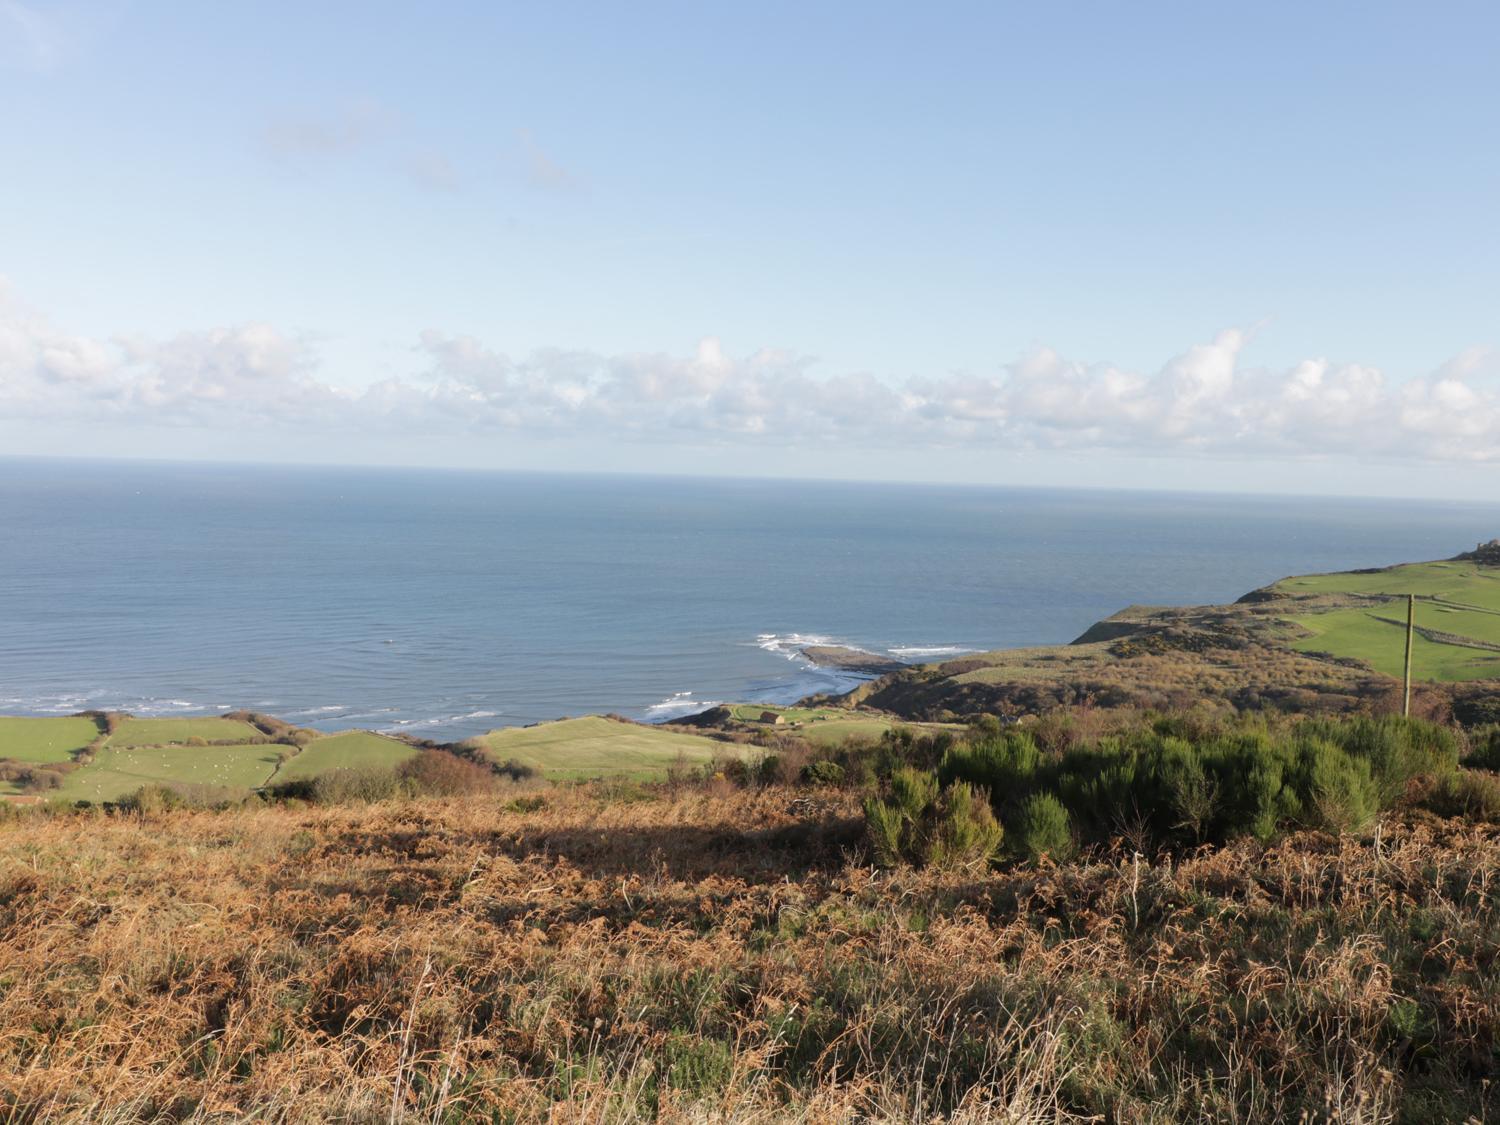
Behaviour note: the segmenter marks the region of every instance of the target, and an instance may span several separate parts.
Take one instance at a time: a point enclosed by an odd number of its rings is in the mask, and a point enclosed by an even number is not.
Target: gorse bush
[[[932,773],[903,766],[893,773],[887,796],[867,799],[866,816],[870,841],[878,861],[887,866],[909,865],[947,870],[975,870],[984,868],[998,851],[1003,832],[986,798],[965,782],[955,782],[943,788]]]
[[[801,771],[801,776],[808,784],[835,786],[843,784],[846,777],[846,770],[840,763],[830,760],[818,760],[808,763]]]
[[[1339,747],[1350,756],[1367,763],[1383,807],[1388,807],[1401,798],[1410,782],[1418,777],[1437,776],[1451,772],[1458,762],[1459,744],[1452,731],[1429,722],[1390,716],[1376,718],[1363,716],[1341,720],[1318,719],[1305,722],[1299,730],[1306,736],[1322,739]]]
[[[1300,746],[1298,788],[1302,794],[1302,818],[1305,823],[1337,833],[1362,831],[1374,820],[1381,807],[1377,783],[1373,775],[1369,759],[1352,756],[1333,743],[1314,738],[1306,741]]]
[[[1023,801],[1014,818],[1014,825],[1006,837],[1008,849],[1018,858],[1034,861],[1046,856],[1056,861],[1063,861],[1071,857],[1075,847],[1069,814],[1059,799],[1050,793],[1034,793]]]
[[[1310,720],[1272,725],[1260,718],[1223,721],[1207,716],[1170,716],[1119,727],[1093,739],[1051,740],[1049,750],[1026,729],[976,729],[967,740],[949,744],[932,775],[922,771],[920,783],[905,766],[889,774],[891,795],[872,816],[872,839],[881,862],[924,862],[932,838],[922,819],[938,804],[938,795],[960,784],[987,795],[1014,858],[1065,857],[1079,845],[1104,844],[1120,838],[1139,851],[1177,850],[1249,836],[1268,842],[1287,828],[1315,828],[1337,834],[1366,832],[1381,812],[1404,800],[1415,782],[1434,783],[1454,774],[1460,745],[1452,730],[1422,720],[1385,717]],[[1489,734],[1480,757],[1489,761]]]
[[[1004,831],[996,819],[984,794],[963,782],[954,782],[942,791],[928,829],[927,864],[940,870],[975,870],[984,868],[998,851]]]
[[[1028,791],[1042,763],[1042,754],[1029,732],[1007,731],[964,744],[956,745],[947,751],[939,768],[939,776],[945,785],[959,780],[984,789],[1000,804]]]

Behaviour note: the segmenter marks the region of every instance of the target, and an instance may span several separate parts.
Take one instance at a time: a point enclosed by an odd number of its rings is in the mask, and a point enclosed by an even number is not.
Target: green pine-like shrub
[[[871,846],[880,865],[891,867],[907,865],[945,870],[982,870],[998,851],[1004,833],[985,796],[963,781],[941,787],[937,778],[929,772],[904,766],[894,772],[886,795],[866,800],[866,820]]]
[[[1006,835],[1008,849],[1018,858],[1035,861],[1045,856],[1057,862],[1065,861],[1074,854],[1075,846],[1069,814],[1061,801],[1051,793],[1035,793],[1023,801]]]
[[[1338,834],[1367,832],[1383,811],[1428,792],[1482,811],[1488,798],[1481,781],[1448,782],[1457,768],[1460,741],[1451,729],[1420,720],[1395,717],[1318,718],[1305,720],[1166,716],[1118,724],[1098,737],[1040,741],[1027,729],[982,727],[945,748],[934,774],[927,769],[934,747],[923,745],[921,761],[885,769],[884,763],[900,746],[888,743],[874,774],[889,778],[890,796],[871,805],[871,838],[883,862],[930,862],[935,809],[959,785],[987,795],[995,818],[1005,826],[1008,854],[1021,859],[1065,855],[1078,848],[1124,839],[1133,850],[1178,851],[1248,836],[1267,842],[1291,828],[1315,828]],[[1485,731],[1473,744],[1470,763],[1500,762],[1500,733]]]

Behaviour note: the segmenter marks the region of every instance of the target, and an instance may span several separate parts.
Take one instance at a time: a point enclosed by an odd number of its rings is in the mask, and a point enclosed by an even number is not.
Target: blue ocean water
[[[823,639],[916,659],[965,650],[1066,641],[1124,605],[1223,602],[1284,575],[1448,556],[1500,533],[1500,505],[938,486],[0,459],[0,712],[50,714],[100,706],[163,715],[251,707],[324,729],[365,726],[445,738],[590,711],[662,719],[725,700],[785,701],[851,684],[795,657],[799,644]]]

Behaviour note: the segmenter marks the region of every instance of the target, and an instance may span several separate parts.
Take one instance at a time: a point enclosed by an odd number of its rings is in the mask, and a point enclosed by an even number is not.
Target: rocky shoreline
[[[846,646],[824,645],[805,647],[799,650],[800,655],[818,667],[845,672],[879,676],[901,671],[912,666],[893,658]]]

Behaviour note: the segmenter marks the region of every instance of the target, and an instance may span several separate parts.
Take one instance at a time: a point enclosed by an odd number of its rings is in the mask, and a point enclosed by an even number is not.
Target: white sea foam
[[[981,651],[975,648],[957,645],[910,645],[892,647],[887,650],[891,655],[903,660],[917,658],[957,655]]]
[[[498,717],[502,712],[491,710],[477,710],[466,713],[418,719],[396,719],[390,726],[379,728],[384,731],[413,728],[440,727],[471,720]]]
[[[794,632],[787,634],[763,633],[758,635],[755,643],[762,649],[784,657],[789,660],[807,660],[801,654],[802,648],[838,644],[835,640],[827,636],[819,634],[803,634]]]
[[[26,697],[20,696],[0,700],[0,709],[40,715],[68,715],[87,710],[121,711],[141,716],[152,716],[220,712],[232,710],[232,704],[208,704],[184,699],[149,697],[133,697],[106,690],[92,690],[87,692]]]
[[[648,716],[660,720],[698,713],[720,705],[722,701],[694,699],[692,691],[676,692],[666,700],[649,706],[645,710]]]

